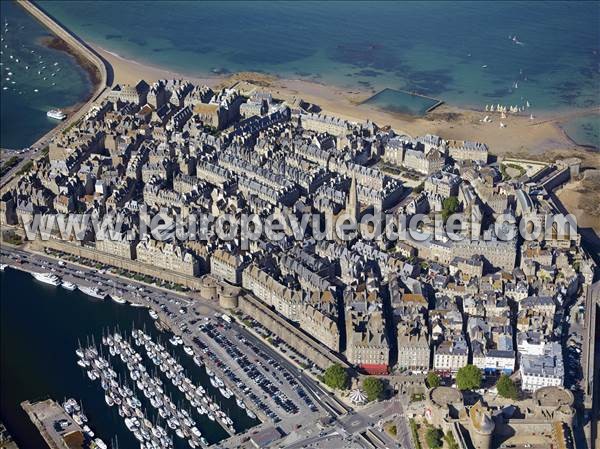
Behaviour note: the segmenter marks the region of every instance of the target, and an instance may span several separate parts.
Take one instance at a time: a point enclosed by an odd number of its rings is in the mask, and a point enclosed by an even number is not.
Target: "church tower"
[[[354,217],[355,217],[357,223],[360,223],[360,204],[358,200],[358,196],[356,180],[355,176],[353,174],[348,198],[346,206],[346,213]]]

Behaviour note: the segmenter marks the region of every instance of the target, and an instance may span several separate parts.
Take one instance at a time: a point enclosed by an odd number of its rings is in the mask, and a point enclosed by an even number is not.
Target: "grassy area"
[[[409,421],[409,424],[411,431],[412,438],[416,449],[422,449],[422,446],[418,434],[419,426],[412,417]]]
[[[389,435],[395,438],[397,435],[397,427],[395,424],[391,424],[391,423],[387,425],[385,429]]]
[[[23,242],[22,237],[15,233],[11,231],[12,232],[5,232],[3,235],[3,241],[9,244],[11,244],[17,246],[22,244]]]
[[[424,395],[419,393],[420,394],[412,394],[410,400],[410,402],[416,402],[423,401],[424,399]]]
[[[20,170],[16,172],[16,175],[20,176],[28,172],[32,169],[33,165],[33,161],[29,160],[22,166]]]
[[[18,156],[11,156],[0,168],[0,176],[3,176],[15,166],[22,160],[22,158]]]
[[[514,178],[519,178],[526,174],[526,169],[521,166],[517,164],[511,163],[502,163],[500,166],[500,170],[503,180]],[[514,176],[510,176],[507,172],[507,168],[510,168],[518,171],[518,175]]]

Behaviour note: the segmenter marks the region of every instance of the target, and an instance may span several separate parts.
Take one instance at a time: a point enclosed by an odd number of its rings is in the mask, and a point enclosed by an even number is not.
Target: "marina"
[[[66,117],[65,111],[89,96],[93,87],[86,73],[69,54],[46,46],[44,42],[48,37],[48,30],[32,17],[16,2],[0,2],[2,20],[0,35],[1,40],[0,51],[0,84],[2,88],[0,92],[2,115],[3,119],[0,137],[2,148],[20,149],[31,145]]]
[[[76,444],[85,449],[107,449],[108,445],[100,438],[96,437],[94,432],[91,428],[80,404],[75,399],[71,398],[62,403],[62,407],[56,402],[50,399],[36,402],[24,401],[21,406],[43,437],[47,445],[52,449],[62,449],[65,444],[71,445]]]
[[[41,397],[78,397],[86,406],[85,414],[93,424],[95,436],[106,442],[117,440],[121,448],[139,446],[139,441],[129,430],[115,407],[108,407],[104,395],[97,384],[101,379],[90,380],[96,373],[81,375],[82,366],[76,362],[81,360],[72,352],[79,346],[79,341],[92,331],[98,341],[109,323],[122,329],[131,328],[145,329],[143,334],[154,340],[166,337],[156,330],[145,308],[128,307],[111,301],[99,301],[79,291],[56,289],[54,285],[41,282],[32,282],[29,274],[8,267],[1,273],[2,293],[2,340],[7,345],[1,354],[3,366],[7,367],[4,375],[5,379],[20,378],[24,380],[15,387],[7,388],[7,383],[2,383],[2,416],[22,448],[38,449],[43,443],[25,413],[19,412],[21,402]],[[196,388],[201,387],[211,396],[222,401],[222,411],[230,416],[236,429],[244,430],[257,422],[246,415],[245,411],[237,407],[235,398],[225,399],[212,386],[206,372],[185,353],[182,346],[172,348],[169,344],[171,353],[178,353],[179,364],[194,380]],[[229,437],[230,433],[204,415],[197,415],[197,429],[209,445]],[[165,387],[176,404],[187,401],[184,394],[169,381]],[[190,447],[188,443],[174,435],[173,448]],[[121,366],[119,372],[122,380],[130,376]],[[61,375],[37,376],[39,372],[57,373],[59,369]],[[7,361],[19,357],[22,363],[9,365]],[[148,403],[148,412],[154,411],[157,419],[161,419],[159,413]],[[25,341],[32,345],[32,350],[24,350]],[[147,399],[142,393],[139,399],[146,403]],[[56,349],[71,347],[70,352]],[[232,407],[239,412],[230,413]],[[109,352],[108,347],[103,345],[105,352]],[[79,316],[86,319],[72,319]],[[164,429],[172,430],[165,424]],[[18,301],[15,295],[19,291]]]

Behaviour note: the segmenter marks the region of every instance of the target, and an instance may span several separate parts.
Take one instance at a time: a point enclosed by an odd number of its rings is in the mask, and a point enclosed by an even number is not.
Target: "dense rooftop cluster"
[[[519,366],[525,391],[562,383],[564,372],[556,316],[584,283],[591,283],[594,267],[580,247],[578,236],[542,235],[533,241],[492,237],[494,219],[504,213],[516,219],[556,211],[547,191],[575,168],[572,164],[549,165],[539,172],[505,177],[501,162],[489,163],[488,146],[477,142],[449,141],[433,135],[414,137],[377,127],[373,122],[357,123],[304,110],[302,102],[287,104],[262,91],[241,92],[233,88],[217,91],[182,80],[163,80],[150,85],[141,80],[136,86],[116,86],[79,122],[51,142],[47,158],[37,162],[1,200],[2,219],[12,224],[30,221],[35,214],[81,214],[101,217],[112,212],[123,219],[123,228],[109,239],[99,240],[91,230],[79,244],[130,262],[133,272],[139,263],[192,278],[209,274],[223,282],[237,285],[272,309],[357,368],[368,373],[433,370],[451,375],[470,362],[485,371],[511,373]],[[161,212],[171,216],[207,215],[216,219],[224,214],[268,216],[278,213],[299,218],[311,212],[324,217],[345,214],[358,218],[369,212],[382,211],[392,216],[441,213],[450,198],[456,198],[457,208],[469,218],[465,224],[471,238],[457,242],[447,239],[368,240],[363,238],[317,240],[309,228],[297,239],[289,226],[284,226],[285,237],[277,242],[264,238],[244,246],[239,238],[225,242],[213,235],[199,240],[156,239],[154,235],[140,235],[140,222]],[[421,234],[431,234],[434,229],[426,224],[418,229]]]

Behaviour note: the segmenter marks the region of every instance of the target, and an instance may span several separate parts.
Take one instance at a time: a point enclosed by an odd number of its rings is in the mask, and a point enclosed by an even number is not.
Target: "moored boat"
[[[66,114],[60,110],[56,109],[52,109],[47,112],[47,116],[50,118],[51,118],[58,120],[63,120],[66,118]]]
[[[77,289],[77,287],[74,283],[67,281],[62,281],[61,286],[66,289],[72,291],[73,291]]]
[[[107,295],[101,290],[95,287],[88,287],[79,285],[79,290],[86,294],[87,295],[97,299],[101,299],[101,300],[105,299]]]
[[[39,281],[48,284],[56,286],[60,285],[61,281],[60,281],[59,277],[51,273],[31,273],[34,278]]]
[[[113,293],[110,296],[113,301],[119,304],[125,304],[127,301],[125,299],[118,295]]]

